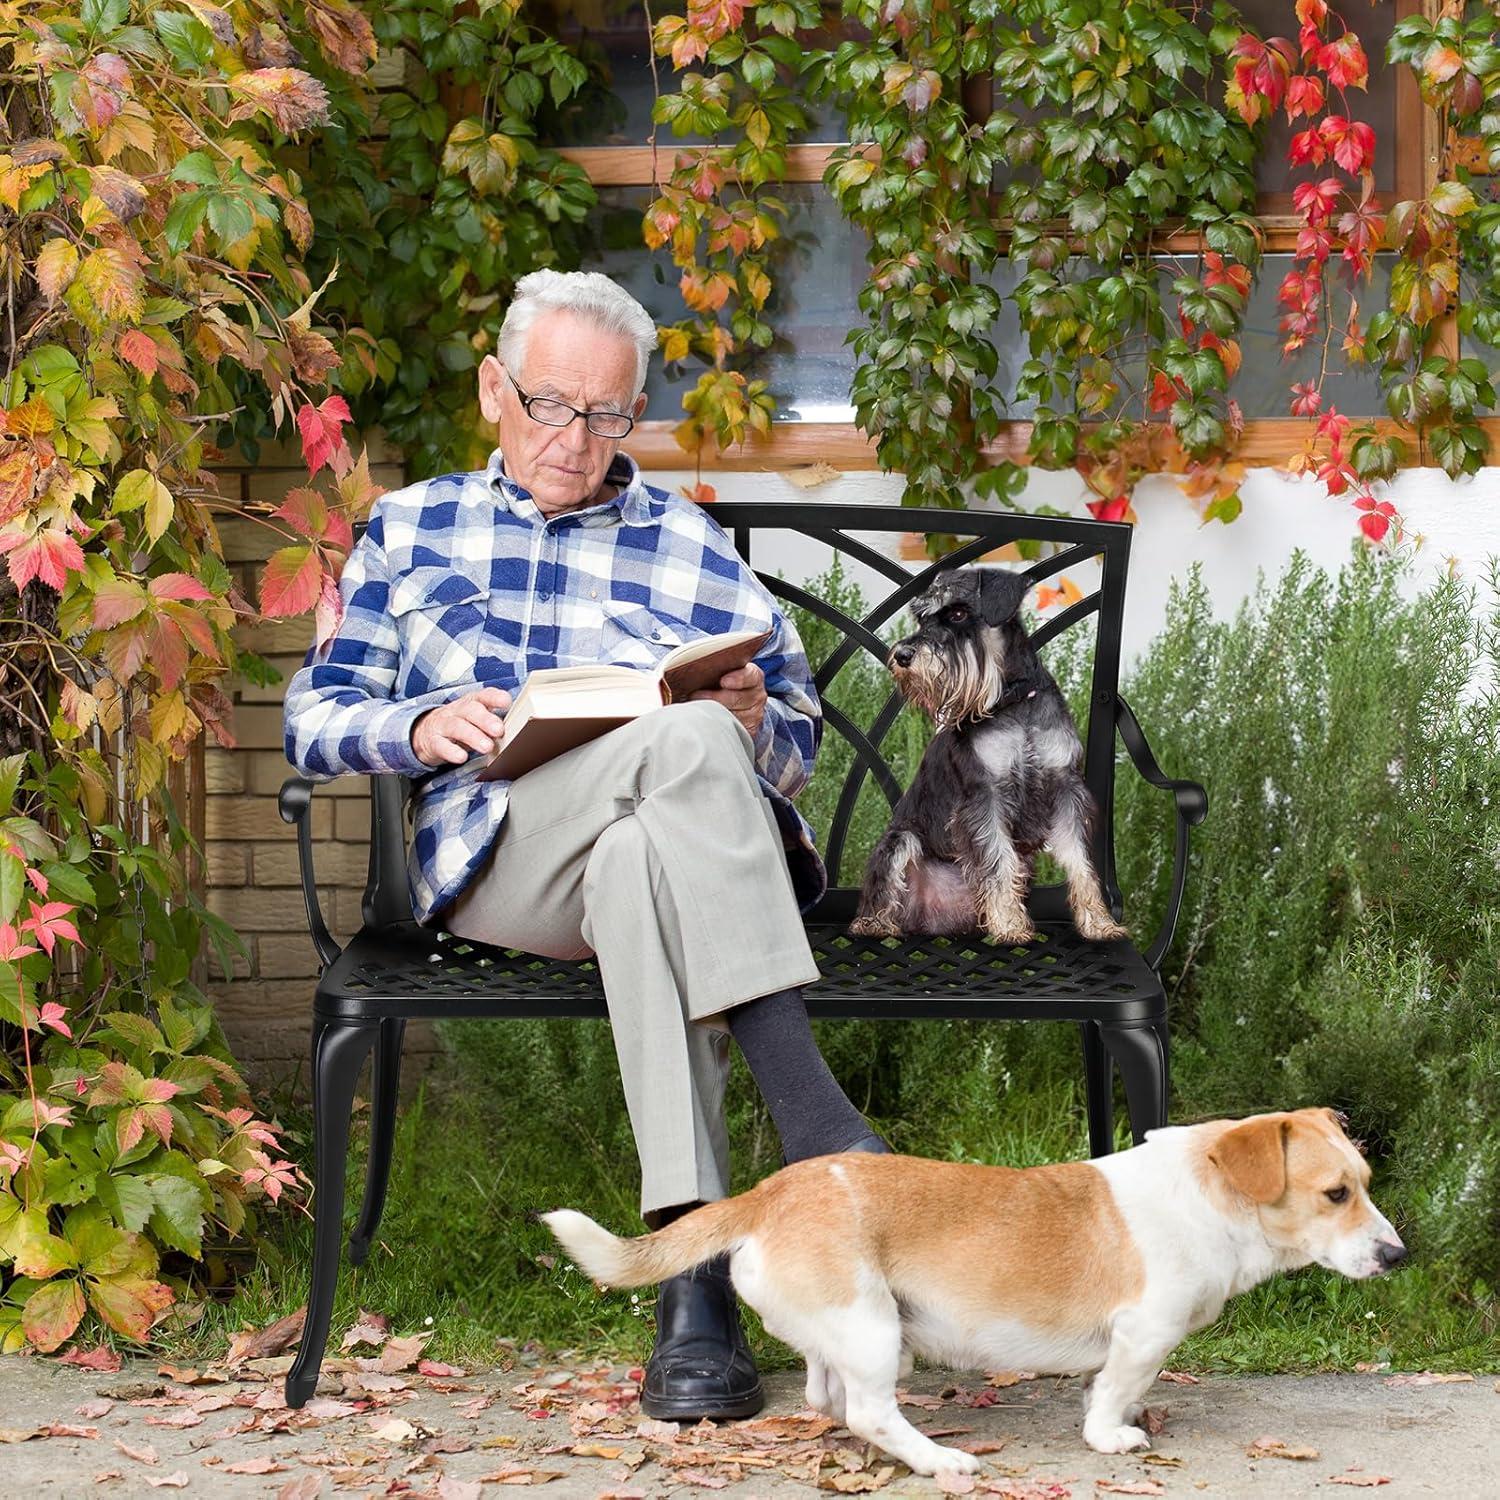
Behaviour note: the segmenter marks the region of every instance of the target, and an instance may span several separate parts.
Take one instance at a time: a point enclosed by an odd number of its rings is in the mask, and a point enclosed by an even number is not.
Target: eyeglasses
[[[588,431],[595,435],[606,438],[622,438],[630,433],[634,425],[634,418],[624,413],[603,410],[581,411],[556,398],[528,396],[507,369],[507,377],[515,388],[522,407],[532,420],[553,427],[567,427],[576,417],[583,417]]]

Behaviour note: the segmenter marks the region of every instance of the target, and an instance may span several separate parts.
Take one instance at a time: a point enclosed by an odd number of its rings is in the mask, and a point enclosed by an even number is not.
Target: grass
[[[563,1259],[533,1212],[560,1205],[580,1207],[622,1232],[636,1232],[636,1165],[627,1143],[566,1121],[548,1136],[518,1128],[499,1102],[443,1079],[441,1069],[403,1108],[386,1218],[366,1266],[342,1269],[330,1350],[361,1307],[385,1313],[401,1333],[433,1328],[430,1356],[468,1367],[494,1364],[516,1345],[534,1341],[550,1352],[634,1362],[645,1359],[652,1338],[651,1293],[599,1292]],[[1197,1372],[1304,1372],[1353,1369],[1356,1363],[1389,1362],[1394,1369],[1500,1371],[1500,1335],[1483,1305],[1467,1303],[1435,1268],[1416,1264],[1383,1281],[1354,1283],[1317,1268],[1281,1277],[1232,1302],[1215,1325],[1183,1343],[1171,1366]],[[288,1213],[256,1265],[226,1300],[212,1301],[196,1327],[169,1340],[165,1352],[184,1361],[221,1355],[230,1335],[244,1325],[261,1327],[296,1310],[304,1301],[313,1241],[308,1217]],[[1079,1087],[1068,1081],[1002,1102],[962,1150],[955,1140],[906,1143],[932,1156],[1022,1165],[1081,1156],[1087,1150]],[[359,1115],[346,1191],[346,1218],[350,1225],[362,1186],[364,1114]],[[747,1324],[763,1368],[795,1365],[795,1356],[760,1330],[752,1315]],[[736,1157],[753,1157],[737,1066]],[[283,1109],[282,1118],[303,1137],[310,1136],[309,1121]],[[758,1174],[746,1161],[738,1185]]]

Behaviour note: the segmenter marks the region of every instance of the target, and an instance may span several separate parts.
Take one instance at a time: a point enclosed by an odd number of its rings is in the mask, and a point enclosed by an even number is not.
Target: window
[[[849,391],[856,361],[845,334],[864,323],[856,298],[867,274],[864,233],[847,223],[820,184],[828,153],[845,133],[837,110],[812,106],[812,124],[789,153],[787,181],[772,190],[791,207],[771,268],[775,290],[768,308],[778,341],[744,369],[750,377],[768,380],[779,404],[772,438],[716,457],[705,444],[705,467],[785,467],[819,458],[847,467],[875,468],[874,444],[854,427]],[[678,152],[706,142],[657,125],[655,163],[651,147],[653,86],[645,8],[632,0],[599,0],[589,6],[559,5],[558,35],[586,46],[608,75],[608,90],[560,112],[554,135],[546,140],[584,168],[600,192],[601,207],[588,264],[621,281],[664,325],[687,317],[669,254],[648,252],[640,239],[640,216],[653,195],[653,170],[666,177]],[[1277,291],[1291,262],[1299,223],[1292,209],[1292,188],[1313,175],[1285,161],[1294,125],[1278,117],[1260,127],[1256,206],[1266,232],[1266,253],[1256,276],[1241,338],[1242,364],[1230,388],[1247,421],[1246,451],[1275,452],[1300,439],[1306,423],[1289,415],[1291,385],[1318,377],[1321,344],[1282,358]],[[1387,65],[1384,50],[1398,20],[1422,12],[1423,0],[1329,0],[1362,40],[1369,63],[1369,88],[1348,91],[1349,113],[1377,131],[1375,189],[1381,206],[1421,194],[1435,167],[1436,124],[1405,64]],[[1355,418],[1385,416],[1376,371],[1352,363],[1342,352],[1342,327],[1353,297],[1362,327],[1383,303],[1394,255],[1381,254],[1372,281],[1353,285],[1330,267],[1330,313],[1334,327],[1324,399]],[[643,464],[684,468],[693,462],[674,443],[682,392],[696,379],[702,363],[694,358],[672,372],[656,361],[646,388],[652,401],[630,447]],[[1011,296],[1016,272],[1003,260],[991,282],[1005,299],[994,336],[1000,363],[995,384],[1011,394],[1028,351]],[[1249,28],[1264,36],[1297,37],[1293,0],[1236,0]],[[1164,308],[1171,318],[1170,278],[1197,253],[1197,234],[1161,235]],[[998,100],[989,78],[970,78],[963,88],[969,112],[982,120]],[[664,93],[678,86],[669,59],[657,59],[657,82]],[[997,446],[1008,454],[1025,449],[1024,429],[1002,434]],[[1026,423],[1032,408],[1012,397],[1006,413],[1010,422]],[[652,16],[683,12],[683,0],[661,0]],[[1445,335],[1457,351],[1456,327]]]

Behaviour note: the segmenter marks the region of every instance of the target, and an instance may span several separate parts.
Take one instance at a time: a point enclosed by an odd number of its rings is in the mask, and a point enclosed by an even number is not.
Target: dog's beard
[[[1003,664],[997,651],[986,650],[980,638],[969,637],[956,642],[951,652],[940,653],[927,646],[920,646],[908,667],[891,666],[893,677],[906,699],[928,712],[940,727],[988,717],[1004,692]]]

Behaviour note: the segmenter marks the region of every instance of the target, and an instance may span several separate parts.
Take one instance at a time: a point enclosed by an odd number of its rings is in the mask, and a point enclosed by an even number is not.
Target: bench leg
[[[392,1161],[396,1124],[402,1042],[406,1023],[404,1019],[381,1020],[374,1061],[369,1148],[364,1196],[357,1222],[348,1244],[348,1260],[353,1267],[363,1264],[382,1217]]]
[[[314,1121],[315,1194],[314,1252],[306,1318],[297,1356],[286,1378],[286,1403],[300,1409],[314,1392],[328,1335],[338,1279],[349,1127],[355,1086],[364,1062],[377,1037],[377,1026],[326,1023],[314,1023],[312,1085]]]
[[[1085,1021],[1080,1024],[1083,1046],[1086,1086],[1086,1104],[1091,1158],[1111,1154],[1114,1147],[1113,1062],[1103,1043],[1098,1022]]]
[[[1148,1130],[1167,1124],[1168,1098],[1168,1046],[1167,1023],[1163,1020],[1135,1025],[1100,1024],[1103,1043],[1120,1070],[1124,1084],[1133,1140],[1139,1145]]]

